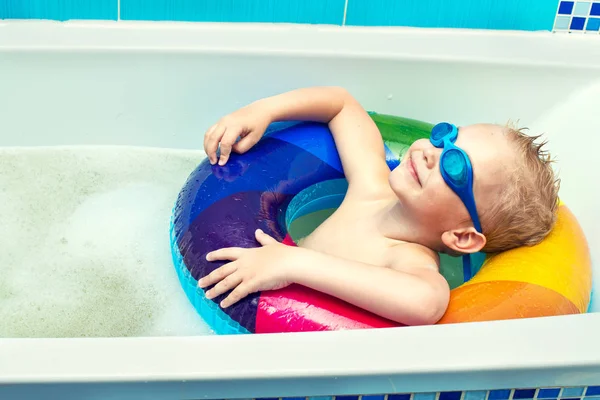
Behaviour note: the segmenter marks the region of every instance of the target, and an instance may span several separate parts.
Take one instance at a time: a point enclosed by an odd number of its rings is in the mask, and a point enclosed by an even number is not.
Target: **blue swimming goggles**
[[[440,160],[440,168],[442,176],[446,183],[459,197],[466,207],[475,227],[478,232],[482,233],[481,225],[479,220],[473,193],[473,174],[471,162],[467,154],[453,143],[457,140],[458,130],[456,126],[449,123],[443,122],[433,126],[430,137],[430,142],[437,148],[443,148]],[[469,254],[463,255],[463,272],[465,282],[471,278],[471,258]]]

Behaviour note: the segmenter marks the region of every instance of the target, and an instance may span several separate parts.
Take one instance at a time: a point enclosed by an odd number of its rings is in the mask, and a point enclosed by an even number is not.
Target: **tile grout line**
[[[349,0],[345,0],[344,7],[343,15],[342,26],[346,26],[347,12]]]
[[[117,21],[120,21],[121,19],[121,0],[117,0]]]

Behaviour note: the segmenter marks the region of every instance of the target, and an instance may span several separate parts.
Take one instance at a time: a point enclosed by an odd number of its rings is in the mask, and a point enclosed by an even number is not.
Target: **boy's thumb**
[[[262,231],[261,229],[257,229],[255,233],[256,238],[259,243],[264,246],[270,244],[277,243],[277,241],[273,238],[267,234]]]

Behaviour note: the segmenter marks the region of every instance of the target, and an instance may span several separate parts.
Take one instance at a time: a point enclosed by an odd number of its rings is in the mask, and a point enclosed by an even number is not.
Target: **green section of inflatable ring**
[[[434,124],[407,118],[371,112],[369,114],[375,123],[379,130],[384,142],[394,155],[400,160],[406,151],[413,142],[419,139],[428,138]]]

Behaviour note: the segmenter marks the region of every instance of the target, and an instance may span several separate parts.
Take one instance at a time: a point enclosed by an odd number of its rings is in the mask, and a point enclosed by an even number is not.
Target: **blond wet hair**
[[[508,140],[515,150],[516,161],[515,166],[509,174],[509,182],[482,217],[482,228],[487,240],[486,244],[482,251],[489,253],[494,253],[509,250],[517,247],[534,245],[542,241],[550,232],[554,226],[556,220],[560,182],[556,177],[552,167],[553,162],[548,151],[544,148],[548,141],[535,142],[542,136],[530,136],[523,132],[528,128],[516,128],[514,124],[510,122],[503,128]]]

